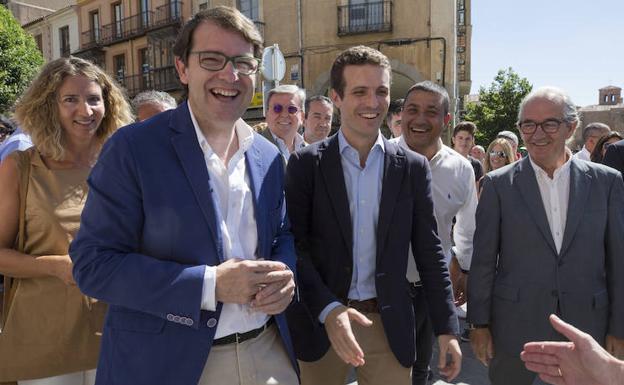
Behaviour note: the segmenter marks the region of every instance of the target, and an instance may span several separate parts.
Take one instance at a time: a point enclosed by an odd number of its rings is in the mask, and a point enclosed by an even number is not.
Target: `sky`
[[[472,84],[471,94],[477,94],[480,86],[489,87],[499,69],[511,67],[522,77],[526,78],[536,87],[551,85],[564,89],[578,106],[598,104],[598,89],[610,85],[624,88],[624,0],[472,0],[472,66],[471,70]]]

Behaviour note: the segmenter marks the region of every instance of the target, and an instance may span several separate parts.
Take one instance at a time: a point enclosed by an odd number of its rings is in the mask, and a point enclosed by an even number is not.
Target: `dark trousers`
[[[413,304],[415,316],[416,353],[416,359],[413,365],[412,372],[412,385],[426,385],[429,372],[429,366],[433,352],[433,348],[434,338],[432,324],[428,311],[428,306],[425,298],[423,286],[411,287],[413,295]]]

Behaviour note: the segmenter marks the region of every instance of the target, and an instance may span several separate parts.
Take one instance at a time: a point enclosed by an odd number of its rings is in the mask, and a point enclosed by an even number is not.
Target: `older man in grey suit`
[[[529,94],[520,105],[518,127],[530,156],[486,175],[483,190],[477,211],[477,227],[474,239],[474,251],[468,284],[468,318],[471,329],[471,343],[478,358],[489,367],[489,374],[493,385],[531,385],[535,379],[535,374],[525,369],[519,356],[524,343],[534,340],[564,339],[552,331],[547,319],[550,313],[556,313],[568,322],[590,334],[616,356],[622,356],[624,351],[624,231],[624,184],[619,173],[607,167],[574,159],[564,143],[573,134],[578,122],[575,106],[563,91],[551,87],[538,89]]]

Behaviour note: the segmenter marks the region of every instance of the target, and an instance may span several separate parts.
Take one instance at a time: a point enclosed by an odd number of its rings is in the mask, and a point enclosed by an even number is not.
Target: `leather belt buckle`
[[[258,336],[272,325],[276,321],[272,316],[264,325],[256,329],[247,332],[241,333],[235,333],[213,340],[212,346],[233,344],[234,343],[239,344],[251,339],[258,337]]]

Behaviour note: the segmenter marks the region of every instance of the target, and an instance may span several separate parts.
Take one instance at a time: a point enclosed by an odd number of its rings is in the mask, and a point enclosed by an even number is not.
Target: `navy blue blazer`
[[[624,174],[624,140],[621,140],[608,146],[602,163],[607,166],[611,167],[619,171]]]
[[[176,109],[162,113],[149,120],[122,128],[106,143],[88,180],[90,191],[82,216],[81,228],[70,248],[76,282],[84,293],[111,304],[106,318],[96,384],[189,384],[197,384],[209,354],[222,306],[219,302],[215,312],[200,310],[205,265],[219,265],[224,259],[223,247],[203,153],[199,145],[187,104],[183,104]],[[253,193],[255,214],[258,228],[258,247],[256,255],[261,258],[282,261],[295,271],[294,247],[285,214],[283,187],[284,170],[282,158],[275,147],[255,133],[253,143],[246,153],[246,165]],[[281,314],[274,317],[295,369],[296,363],[285,317]]]
[[[450,279],[437,232],[430,187],[431,178],[427,160],[422,156],[384,140],[384,171],[377,231],[377,248],[375,280],[378,304],[385,332],[392,350],[399,362],[406,367],[412,367],[415,356],[414,312],[410,285],[406,278],[407,259],[410,242],[425,290],[431,316],[436,334],[457,334],[458,330]],[[334,135],[326,140],[306,147],[291,156],[288,163],[286,182],[286,199],[297,251],[298,282],[301,300],[293,302],[287,312],[297,358],[305,361],[319,360],[331,346],[324,327],[319,323],[318,316],[327,305],[334,301],[346,303],[353,270],[353,243],[351,217],[339,151],[338,136]]]

